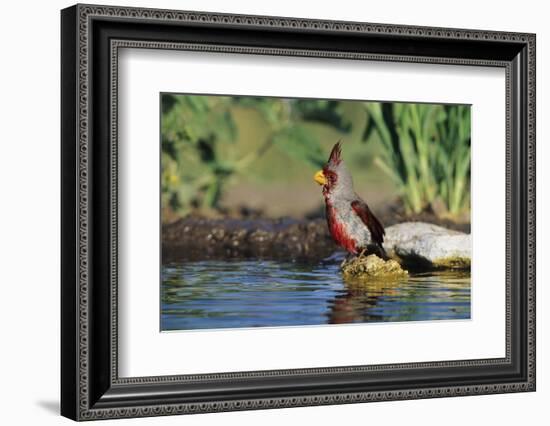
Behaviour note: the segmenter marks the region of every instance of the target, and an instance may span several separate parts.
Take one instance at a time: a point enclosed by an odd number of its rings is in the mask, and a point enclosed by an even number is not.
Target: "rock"
[[[470,267],[472,246],[471,234],[455,231],[431,224],[420,222],[406,222],[386,228],[386,235],[384,241],[384,246],[389,256],[397,259],[405,265],[423,268],[441,268],[466,269]]]
[[[372,279],[381,280],[379,279],[389,280],[407,276],[408,272],[402,268],[400,264],[396,260],[390,259],[386,261],[373,254],[373,255],[356,257],[347,262],[342,267],[343,277],[348,279],[353,278]]]

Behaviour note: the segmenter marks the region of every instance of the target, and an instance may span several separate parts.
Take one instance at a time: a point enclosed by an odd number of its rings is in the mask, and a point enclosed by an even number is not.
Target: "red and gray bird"
[[[327,223],[331,235],[335,242],[351,255],[360,255],[366,252],[375,253],[386,260],[387,256],[383,246],[385,231],[381,223],[374,215],[365,201],[360,198],[354,190],[352,177],[345,165],[341,156],[341,145],[339,141],[333,148],[328,161],[323,168],[314,175],[314,180],[321,185],[325,202]]]

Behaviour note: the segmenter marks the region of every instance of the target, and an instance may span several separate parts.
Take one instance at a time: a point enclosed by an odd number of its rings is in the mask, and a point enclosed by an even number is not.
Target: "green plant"
[[[363,139],[370,140],[373,134],[377,134],[383,148],[383,154],[375,159],[375,163],[383,169],[396,183],[407,213],[418,213],[430,207],[441,216],[457,217],[469,209],[470,181],[470,106],[396,103],[363,103],[369,116]]]
[[[231,100],[226,97],[184,96],[162,95],[162,117],[161,126],[162,148],[161,158],[162,170],[161,181],[163,206],[169,206],[175,211],[187,212],[193,208],[210,208],[217,205],[224,186],[228,178],[237,171],[239,164],[233,159],[224,157],[220,150],[220,142],[230,144],[234,143],[236,132],[235,126],[227,108]]]
[[[309,122],[321,123],[345,132],[350,128],[344,121],[339,110],[339,103],[334,101],[300,100],[273,98],[247,97],[179,95],[164,94],[161,100],[162,112],[161,127],[162,149],[161,157],[162,171],[162,205],[182,216],[193,210],[205,211],[218,209],[223,192],[229,184],[245,172],[249,166],[273,148],[280,149],[296,160],[315,167],[321,166],[326,159],[319,141],[304,125]],[[252,150],[242,153],[236,147],[238,132],[234,117],[235,108],[251,108],[258,111],[265,125],[267,137]]]

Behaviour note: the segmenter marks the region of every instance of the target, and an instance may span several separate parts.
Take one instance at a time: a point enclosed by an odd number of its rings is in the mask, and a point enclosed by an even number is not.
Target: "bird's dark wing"
[[[360,200],[356,200],[351,203],[351,206],[355,213],[360,217],[362,221],[367,227],[371,235],[373,242],[379,245],[383,243],[384,239],[385,231],[383,226],[370,210],[368,206],[364,201]]]

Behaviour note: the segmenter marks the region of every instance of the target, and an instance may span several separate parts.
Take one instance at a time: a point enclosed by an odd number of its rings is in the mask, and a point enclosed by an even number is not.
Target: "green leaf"
[[[316,137],[309,131],[301,125],[295,125],[284,129],[274,136],[274,143],[284,152],[291,157],[299,161],[305,162],[315,167],[322,167],[326,161],[326,155]]]

